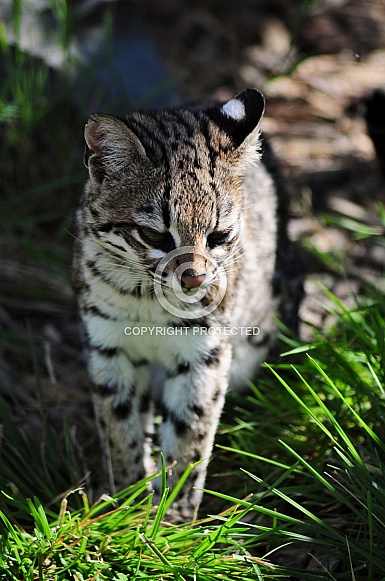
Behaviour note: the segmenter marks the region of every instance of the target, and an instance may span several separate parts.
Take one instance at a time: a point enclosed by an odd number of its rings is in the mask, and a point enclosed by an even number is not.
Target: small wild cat
[[[223,105],[211,105],[203,110],[178,108],[162,111],[133,112],[123,119],[105,115],[92,115],[85,128],[86,149],[85,162],[90,174],[77,216],[77,236],[74,258],[74,282],[85,333],[89,375],[93,386],[94,405],[104,451],[108,452],[110,485],[121,488],[143,477],[148,469],[152,428],[151,364],[161,364],[164,370],[163,391],[156,397],[162,417],[161,448],[168,466],[177,461],[168,474],[168,486],[173,487],[189,464],[202,460],[193,470],[175,504],[175,513],[189,519],[200,503],[209,459],[228,384],[241,384],[253,377],[260,362],[265,358],[276,334],[274,315],[295,329],[302,283],[293,249],[286,235],[286,194],[269,147],[261,144],[259,126],[264,109],[264,99],[259,91],[248,89]]]

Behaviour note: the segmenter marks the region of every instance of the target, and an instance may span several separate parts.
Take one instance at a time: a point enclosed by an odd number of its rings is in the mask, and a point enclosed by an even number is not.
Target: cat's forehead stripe
[[[162,205],[162,215],[164,224],[166,228],[166,229],[170,229],[170,221],[171,223],[169,207],[167,203],[168,202],[163,202]]]
[[[170,225],[170,232],[174,238],[175,246],[178,247],[181,245],[181,239],[178,231],[178,227],[177,224],[174,223]]]

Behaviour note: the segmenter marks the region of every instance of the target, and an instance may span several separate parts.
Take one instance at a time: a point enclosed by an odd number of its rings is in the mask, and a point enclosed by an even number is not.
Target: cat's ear
[[[89,171],[91,176],[98,182],[102,180],[105,175],[117,174],[126,170],[129,168],[130,173],[138,176],[151,170],[154,166],[147,156],[144,148],[141,142],[122,120],[109,115],[99,114],[93,114],[89,120],[85,127],[85,135],[86,147],[84,157],[84,162]]]
[[[239,150],[239,153],[249,153],[251,157],[253,152],[258,151],[259,147],[259,125],[265,109],[265,100],[261,92],[255,89],[247,89],[219,107],[212,107],[207,112],[208,116],[229,136],[235,150]]]

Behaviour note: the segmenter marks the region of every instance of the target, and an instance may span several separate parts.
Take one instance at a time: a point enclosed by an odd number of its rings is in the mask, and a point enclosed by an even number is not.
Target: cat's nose
[[[188,288],[186,289],[196,288],[200,286],[204,281],[206,277],[206,273],[198,274],[194,271],[189,269],[182,274],[181,279],[181,284],[182,288]]]

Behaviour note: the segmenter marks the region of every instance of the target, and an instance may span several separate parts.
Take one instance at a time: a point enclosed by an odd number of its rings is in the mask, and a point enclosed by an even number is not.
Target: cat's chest
[[[153,295],[146,297],[137,297],[119,292],[110,288],[108,293],[101,295],[94,287],[89,296],[88,303],[98,306],[98,313],[93,308],[85,315],[86,327],[94,343],[106,348],[116,347],[122,349],[129,354],[133,360],[140,360],[144,357],[149,363],[164,363],[187,354],[198,352],[216,342],[215,337],[211,337],[205,328],[198,325],[189,324],[167,312]]]
[[[136,329],[130,333],[126,331],[127,336],[138,335],[137,329],[147,327],[167,327],[174,324],[172,316],[166,311],[162,307],[153,295],[146,297],[138,297],[131,295],[118,292],[113,289],[106,295],[91,291],[90,298],[92,303],[98,305],[102,312],[107,315],[103,320],[106,325],[112,323],[122,329]]]

